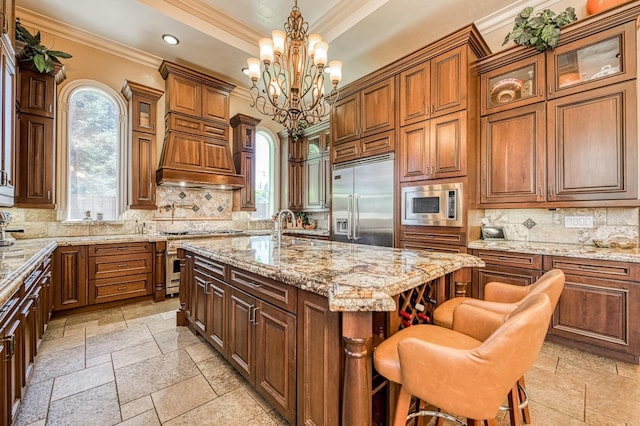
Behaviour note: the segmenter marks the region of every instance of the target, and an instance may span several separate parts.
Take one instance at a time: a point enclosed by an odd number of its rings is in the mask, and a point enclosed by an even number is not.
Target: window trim
[[[128,148],[128,122],[127,115],[128,109],[126,101],[122,95],[107,85],[97,81],[88,79],[79,79],[69,82],[61,87],[58,98],[56,136],[57,143],[56,152],[57,156],[56,163],[56,186],[57,220],[62,221],[67,221],[68,207],[67,189],[68,185],[68,166],[69,106],[69,99],[76,90],[82,88],[88,88],[100,90],[112,98],[118,108],[120,133],[119,150],[120,155],[119,168],[118,208],[116,221],[120,220],[127,207],[128,167],[129,157]]]

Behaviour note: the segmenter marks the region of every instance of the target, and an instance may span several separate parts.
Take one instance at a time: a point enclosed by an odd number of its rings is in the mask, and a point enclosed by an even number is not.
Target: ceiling
[[[62,27],[69,26],[91,33],[105,39],[131,47],[163,59],[208,70],[233,83],[249,87],[249,81],[241,72],[247,57],[258,56],[257,39],[270,35],[272,29],[281,29],[293,6],[293,0],[104,0],[97,1],[77,0],[16,0],[19,15],[23,9],[59,22]],[[490,0],[476,1],[471,8],[468,0],[299,0],[298,5],[312,33],[318,33],[330,43],[329,58],[343,60],[343,84],[353,81],[458,29],[511,5],[514,10],[522,8],[523,0]],[[163,33],[170,33],[178,37],[181,42],[176,46],[169,46],[160,40]]]

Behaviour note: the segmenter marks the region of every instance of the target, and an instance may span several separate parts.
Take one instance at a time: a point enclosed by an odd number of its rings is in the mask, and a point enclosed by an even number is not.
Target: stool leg
[[[521,426],[522,424],[520,418],[520,411],[518,407],[519,400],[518,396],[519,396],[517,385],[515,385],[510,391],[507,397],[508,401],[510,422],[510,426]]]
[[[530,424],[531,422],[531,417],[528,405],[521,409],[524,424]],[[525,396],[524,392],[520,389],[518,389],[518,399],[519,403],[523,402],[525,398]],[[525,379],[523,375],[519,380],[518,382],[521,388],[525,390]]]
[[[394,426],[405,426],[406,424],[412,395],[408,392],[407,392],[403,386],[401,386],[397,399],[394,421]]]

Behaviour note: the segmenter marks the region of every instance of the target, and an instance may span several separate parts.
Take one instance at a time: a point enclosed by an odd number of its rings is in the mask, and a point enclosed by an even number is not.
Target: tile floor
[[[97,312],[56,317],[50,322],[16,421],[16,425],[198,425],[283,425],[287,424],[215,351],[184,327],[175,327],[176,298],[159,303],[145,302]],[[564,425],[640,426],[640,367],[588,354],[558,345],[546,343],[534,367],[526,376],[534,425],[544,426]],[[500,419],[499,425],[508,425],[508,420]]]

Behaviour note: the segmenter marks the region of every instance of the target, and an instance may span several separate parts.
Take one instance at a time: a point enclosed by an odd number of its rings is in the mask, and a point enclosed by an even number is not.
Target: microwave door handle
[[[347,239],[350,240],[352,239],[352,218],[352,201],[353,197],[350,193],[347,198]]]
[[[354,227],[353,238],[356,242],[359,238],[358,233],[359,235],[359,194],[354,194],[354,222],[353,229]]]

